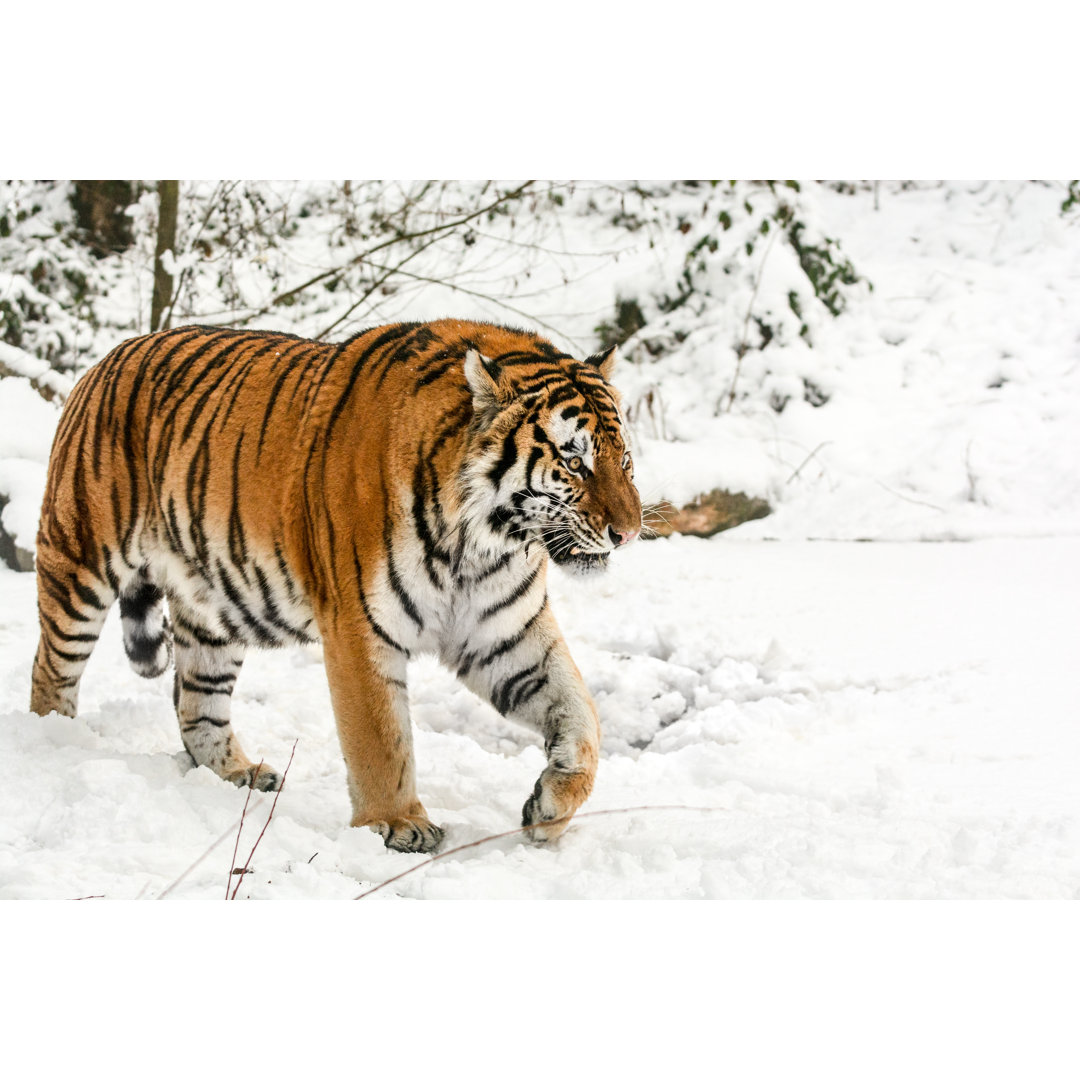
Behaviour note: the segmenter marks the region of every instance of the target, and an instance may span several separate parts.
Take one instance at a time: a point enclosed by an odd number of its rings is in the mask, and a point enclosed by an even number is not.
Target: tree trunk
[[[162,256],[168,251],[175,251],[178,203],[178,180],[158,180],[159,212],[154,269],[154,282],[150,325],[151,333],[160,329],[168,329],[171,318],[170,304],[173,290],[173,277],[163,267]]]
[[[123,212],[135,199],[135,184],[128,180],[107,180],[101,181],[75,180],[71,200],[77,222],[94,253],[99,257],[126,250],[133,242],[131,219]]]

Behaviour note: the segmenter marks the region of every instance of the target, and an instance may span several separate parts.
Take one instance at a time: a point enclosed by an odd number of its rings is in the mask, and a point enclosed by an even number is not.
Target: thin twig
[[[780,232],[780,228],[775,228],[760,261],[752,292],[744,319],[742,339],[737,349],[736,365],[728,397],[726,411],[730,411],[734,404],[736,387],[740,372],[743,358],[749,349],[748,342],[748,328],[756,298],[763,275],[765,265],[774,242]]]
[[[548,827],[570,820],[579,821],[585,818],[622,814],[644,811],[658,811],[677,810],[703,812],[719,812],[727,808],[721,807],[673,805],[651,805],[591,811],[530,825],[483,837],[479,839],[453,848],[433,856],[424,862],[416,865],[382,882],[353,898],[357,900],[363,899],[389,885],[442,859],[465,850],[486,844],[490,842],[534,830],[539,826]]]
[[[457,292],[476,297],[497,305],[537,324],[566,340],[569,344],[578,349],[582,348],[581,343],[576,341],[564,332],[540,319],[536,316],[487,294],[467,288],[449,281],[420,275],[405,271],[398,271],[401,276],[417,281],[440,285]]]
[[[456,228],[496,208],[503,203],[518,198],[537,181],[530,180],[513,191],[504,194],[492,202],[466,215],[451,221],[409,234],[398,235],[380,243],[354,257],[341,266],[321,272],[298,286],[276,296],[271,300],[270,305],[256,314],[264,314],[276,306],[322,280],[368,259],[377,252],[392,245]]]
[[[229,873],[227,877],[225,893],[225,899],[229,900],[229,891],[234,873],[240,838],[244,824],[252,792],[259,773],[265,763],[261,759],[257,766],[249,784],[242,812],[234,846],[234,851],[230,863]]]
[[[256,850],[272,819],[278,799],[285,785],[286,779],[293,760],[298,740],[295,740],[290,755],[289,761],[282,775],[281,783],[276,792],[265,824],[250,852],[248,858],[241,871],[231,897],[235,900],[239,889],[247,872]]]
[[[163,899],[193,871],[201,862],[236,830],[241,823],[242,817],[228,829],[216,840],[177,878],[158,896],[159,900]]]
[[[802,462],[787,479],[786,484],[791,482],[796,479],[802,470],[816,455],[823,448],[831,444],[831,440],[820,443]]]
[[[201,237],[219,203],[223,202],[242,181],[236,180],[229,185],[224,180],[216,186],[210,200],[210,204],[195,235],[187,245],[190,251]],[[175,308],[187,279],[191,275],[192,269],[190,265],[183,268],[178,276],[175,290],[171,298],[167,309],[162,315],[162,325],[168,325],[171,321]]]
[[[322,340],[342,323],[346,321],[358,307],[362,305],[374,292],[384,284],[408,262],[419,255],[441,239],[440,235],[429,240],[424,244],[411,252],[395,266],[386,270],[382,276],[373,282],[351,306],[331,324],[315,336],[315,340]]]
[[[928,507],[940,512],[946,512],[946,508],[926,501],[906,496],[896,491],[889,487],[881,481],[876,481],[877,484],[889,493],[903,500],[914,504]]]

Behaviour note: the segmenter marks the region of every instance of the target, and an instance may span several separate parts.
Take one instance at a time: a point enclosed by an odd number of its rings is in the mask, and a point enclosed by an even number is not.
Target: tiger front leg
[[[597,710],[554,619],[546,606],[528,625],[525,634],[503,631],[510,636],[464,653],[458,666],[459,677],[475,692],[489,701],[502,715],[542,732],[548,763],[522,810],[522,825],[529,827],[528,837],[542,843],[559,837],[592,790],[598,765],[600,728]]]
[[[431,822],[417,795],[406,680],[407,653],[365,633],[363,628],[340,632],[326,626],[322,631],[325,663],[337,727],[346,767],[353,812],[351,826],[370,828],[382,836],[387,848],[404,852],[433,852],[443,840],[443,830]]]
[[[571,817],[590,795],[594,784],[598,760],[599,726],[594,707],[590,701],[591,718],[595,725],[597,736],[590,738],[586,731],[593,725],[575,723],[559,725],[560,733],[544,741],[549,763],[536,782],[533,792],[525,802],[522,812],[522,826],[532,826],[528,834],[536,842],[545,842],[557,838],[569,825]],[[574,729],[579,727],[583,729],[575,734]]]
[[[556,838],[568,827],[571,817],[591,794],[597,769],[600,734],[599,718],[594,704],[573,661],[566,655],[564,665],[554,664],[555,688],[540,725],[544,735],[548,764],[537,780],[532,793],[523,805],[522,826],[534,826],[528,834],[534,841],[545,842]]]

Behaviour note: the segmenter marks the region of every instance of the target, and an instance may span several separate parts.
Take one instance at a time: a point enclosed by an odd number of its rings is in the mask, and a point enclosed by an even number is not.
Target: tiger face
[[[641,502],[633,481],[633,459],[627,444],[617,393],[607,381],[615,362],[615,349],[582,362],[563,357],[557,366],[540,363],[525,371],[499,369],[475,352],[466,357],[466,371],[481,416],[487,419],[488,464],[485,477],[493,486],[494,504],[490,517],[498,532],[498,522],[508,526],[508,532],[527,543],[539,542],[557,565],[581,574],[605,570],[610,552],[636,539],[641,529]]]

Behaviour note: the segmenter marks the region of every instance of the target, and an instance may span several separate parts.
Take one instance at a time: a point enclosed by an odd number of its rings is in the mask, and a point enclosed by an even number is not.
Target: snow
[[[585,810],[686,806],[580,818],[557,844],[538,848],[513,835],[437,861],[373,895],[372,902],[395,898],[928,897],[1077,897],[1080,893],[1080,837],[1075,779],[1080,732],[1077,726],[1080,540],[988,540],[964,544],[747,542],[735,533],[705,541],[685,537],[639,544],[620,554],[609,574],[586,585],[553,574],[553,605],[601,713],[606,738],[596,788]],[[114,612],[84,677],[80,718],[37,717],[25,712],[35,631],[32,577],[0,572],[0,897],[157,897],[223,834],[228,837],[171,892],[178,897],[223,896],[245,793],[190,765],[179,744],[168,679],[141,681],[126,664]],[[282,768],[297,743],[289,779],[238,895],[265,898],[351,897],[427,859],[386,850],[376,834],[347,827],[350,806],[318,649],[250,653],[234,697],[236,728],[249,753]],[[537,738],[484,706],[432,660],[409,668],[420,796],[452,847],[517,827],[522,803],[545,761]],[[273,796],[254,793],[239,851],[243,863],[268,814]]]
[[[815,326],[813,350],[800,341],[782,342],[746,356],[736,381],[728,326],[707,311],[681,349],[621,375],[630,407],[651,389],[659,388],[673,441],[657,440],[652,422],[639,425],[638,473],[655,475],[656,494],[681,502],[714,485],[767,497],[777,513],[744,527],[750,535],[773,538],[932,539],[1080,533],[1080,229],[1056,212],[1061,195],[1055,188],[1026,184],[969,184],[883,194],[876,213],[869,195],[817,194],[817,213],[875,289],[851,304],[841,317]],[[778,306],[788,279],[772,282],[772,255],[763,268],[759,298],[762,309]],[[830,395],[820,408],[802,399],[804,378]],[[731,412],[722,408],[733,380],[749,397]],[[780,412],[769,402],[791,398]]]
[[[63,397],[70,391],[73,381],[69,376],[53,370],[47,362],[29,354],[0,340],[0,364],[17,375],[32,379]],[[0,280],[0,294],[8,298],[5,281]],[[0,448],[0,456],[8,452]]]
[[[543,333],[556,326],[580,353],[620,296],[640,299],[650,323],[627,343],[615,380],[634,419],[636,477],[645,499],[683,502],[715,486],[768,498],[774,514],[707,541],[676,537],[620,551],[608,576],[585,583],[552,574],[552,604],[601,713],[605,743],[596,788],[584,811],[680,806],[578,818],[561,841],[543,849],[510,835],[435,861],[387,851],[374,833],[347,828],[350,807],[318,648],[250,654],[236,690],[234,719],[246,752],[281,769],[297,744],[287,783],[239,896],[349,898],[409,868],[422,867],[371,898],[552,897],[1080,897],[1078,599],[1080,559],[1080,229],[1060,214],[1061,186],[994,182],[880,186],[848,194],[804,184],[800,206],[810,226],[838,240],[868,285],[853,286],[841,318],[804,304],[812,348],[801,338],[786,299],[798,269],[783,243],[757,245],[754,258],[726,274],[723,265],[754,223],[736,219],[692,302],[667,315],[657,308],[703,228],[628,231],[568,210],[552,235],[526,234],[560,254],[526,267],[478,243],[460,256],[458,282],[514,299]],[[28,714],[29,672],[37,633],[33,577],[0,569],[0,897],[159,896],[205,854],[169,896],[223,896],[245,794],[192,765],[180,747],[168,676],[145,682],[126,664],[115,610],[87,669],[77,720]],[[409,668],[420,795],[451,849],[513,828],[544,760],[539,740],[484,706],[433,660]],[[57,408],[35,394],[41,362],[3,352],[18,375],[0,379],[0,491],[4,528],[31,549]],[[528,322],[467,294],[431,285],[380,298],[375,320],[447,314]],[[290,257],[317,269],[326,228],[308,217],[294,252],[256,252],[241,284],[258,303],[256,257],[286,271]],[[331,295],[264,326],[311,334],[336,318]],[[777,328],[774,341],[735,360],[749,310]],[[238,852],[244,862],[273,800],[255,792]],[[117,325],[130,316],[131,282],[109,291]],[[693,199],[683,192],[665,210],[672,222]],[[281,187],[300,206],[304,188]],[[614,265],[592,256],[618,250]],[[603,201],[604,187],[578,191]]]
[[[46,466],[39,462],[16,458],[0,460],[0,493],[7,501],[0,513],[0,525],[23,551],[33,552],[35,546],[40,505],[46,478]]]
[[[28,378],[20,377],[0,378],[0,416],[8,422],[0,424],[0,502],[4,503],[0,516],[0,525],[20,548],[33,552],[50,448],[59,413],[58,407],[47,402],[33,389]]]

